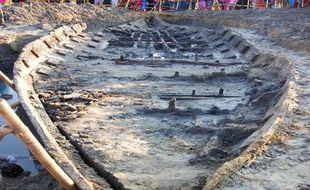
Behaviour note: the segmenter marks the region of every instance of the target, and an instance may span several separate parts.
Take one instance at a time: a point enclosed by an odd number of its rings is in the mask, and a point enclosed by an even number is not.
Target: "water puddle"
[[[9,135],[5,136],[0,142],[0,158],[2,158],[13,157],[16,164],[20,165],[26,171],[30,171],[32,176],[38,173],[39,166],[33,158],[32,156],[25,145],[18,139],[12,134]],[[12,89],[2,82],[0,82],[0,92],[1,94],[10,95],[14,95],[7,100],[10,104],[15,102],[19,100],[18,99],[17,95]],[[1,116],[0,118],[0,126],[4,125],[6,123],[5,122]]]

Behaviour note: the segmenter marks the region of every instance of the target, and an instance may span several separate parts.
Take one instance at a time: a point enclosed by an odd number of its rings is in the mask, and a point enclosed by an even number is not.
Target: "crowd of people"
[[[154,10],[176,11],[189,10],[193,10],[200,9],[198,10],[212,9],[213,6],[214,8],[214,0],[118,0],[94,0],[94,4],[97,5],[110,5],[113,7],[119,6],[124,7],[124,6],[132,10],[139,10],[143,11]],[[238,0],[216,0],[218,9],[223,10],[230,10],[236,4]],[[252,0],[255,1],[261,1],[259,0]]]
[[[271,8],[292,7],[309,6],[310,0],[58,0],[58,2],[63,2],[70,1],[68,2],[86,3],[84,2],[92,3],[96,5],[102,5],[116,7],[125,7],[131,10],[140,11],[173,11],[196,10],[227,10],[249,8]],[[12,2],[12,0],[0,0],[0,25],[4,25],[4,18],[2,8],[4,4],[10,4],[7,2]],[[30,2],[33,0],[20,0],[17,2]],[[47,2],[57,2],[57,0],[47,0]]]
[[[119,7],[126,7],[132,10],[139,11],[159,10],[164,11],[174,11],[195,10],[227,10],[247,8],[270,8],[293,7],[298,7],[301,3],[301,1],[310,1],[308,0],[248,0],[188,0],[94,0],[94,5],[105,5],[114,7],[118,6]]]
[[[178,11],[186,10],[190,10],[201,9],[199,10],[207,9],[211,9],[213,5],[213,0],[197,0],[184,0],[119,0],[121,1],[115,0],[94,0],[94,4],[97,5],[111,5],[112,7],[121,6],[125,6],[130,9],[133,10],[139,10],[143,11],[154,10],[168,10],[173,11],[180,10]],[[231,5],[235,4],[237,0],[218,0],[219,7],[220,5],[222,10],[228,10],[230,6]]]

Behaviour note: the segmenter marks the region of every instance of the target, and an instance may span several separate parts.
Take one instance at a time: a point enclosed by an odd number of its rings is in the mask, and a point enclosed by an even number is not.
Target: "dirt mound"
[[[9,27],[3,28],[1,26],[0,35],[0,70],[4,72],[10,76],[13,66],[13,64],[19,54],[19,50],[26,44],[41,36],[57,27],[64,25],[70,25],[76,23],[86,22],[88,26],[88,31],[98,31],[109,26],[114,26],[137,19],[138,15],[134,13],[121,9],[111,11],[102,7],[95,6],[91,4],[83,4],[79,5],[66,3],[63,4],[53,3],[35,2],[31,7],[29,4],[17,4],[10,6],[4,6],[5,20]],[[18,46],[17,51],[11,48],[12,41]]]
[[[209,11],[205,12],[195,11],[187,11],[172,18],[171,16],[167,15],[166,19],[175,22],[179,19],[180,24],[184,24],[184,22],[188,22],[194,24],[204,23],[207,26],[221,26],[239,28],[254,30],[259,33],[274,40],[275,43],[280,44],[289,49],[296,49],[300,51],[310,51],[310,31],[309,29],[310,7],[298,9],[253,9],[233,11]]]
[[[4,7],[6,21],[10,23],[27,23],[29,24],[46,23],[54,27],[59,25],[72,24],[82,22],[86,22],[92,26],[114,26],[123,22],[128,19],[134,19],[134,15],[124,10],[110,11],[104,8],[96,6],[92,4],[83,4],[79,5],[66,3],[62,4],[55,3],[55,4],[46,3],[42,2],[43,3],[35,3],[31,6],[27,4],[8,6]]]

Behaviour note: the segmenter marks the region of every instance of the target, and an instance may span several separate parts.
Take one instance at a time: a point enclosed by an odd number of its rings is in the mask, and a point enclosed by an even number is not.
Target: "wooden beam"
[[[25,124],[23,123],[10,106],[4,99],[0,99],[0,114],[6,121],[10,127],[14,129],[14,134],[25,143],[29,150],[34,156],[44,167],[48,171],[65,189],[70,190],[75,190],[76,188],[74,182],[57,164],[53,159],[45,150],[43,147],[34,136]]]
[[[9,86],[13,89],[15,90],[15,86],[14,82],[7,77],[4,73],[0,71],[0,80],[7,84]]]

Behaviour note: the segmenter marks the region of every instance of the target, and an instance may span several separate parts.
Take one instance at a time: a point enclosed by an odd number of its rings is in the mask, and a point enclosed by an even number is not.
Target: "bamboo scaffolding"
[[[160,0],[159,11],[162,12],[162,8],[163,0]]]
[[[127,0],[125,7],[125,8],[129,8],[128,7],[130,3],[130,0]]]
[[[0,80],[7,84],[9,86],[13,89],[15,90],[15,85],[13,81],[8,78],[5,74],[0,71]]]
[[[6,121],[12,130],[14,130],[14,134],[25,143],[29,150],[34,156],[46,169],[64,188],[68,190],[75,190],[76,188],[74,182],[57,164],[52,158],[45,150],[30,131],[11,108],[10,106],[4,99],[0,99],[0,114]],[[3,129],[3,134],[7,132],[7,129]]]
[[[7,125],[3,125],[5,126],[1,126],[0,129],[0,141],[1,141],[3,137],[11,133],[13,133],[14,129]],[[12,104],[10,104],[10,107],[13,109],[17,108],[20,104],[20,102],[18,101]]]

